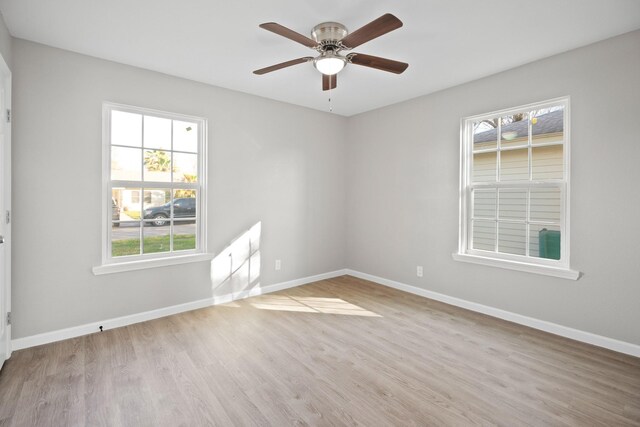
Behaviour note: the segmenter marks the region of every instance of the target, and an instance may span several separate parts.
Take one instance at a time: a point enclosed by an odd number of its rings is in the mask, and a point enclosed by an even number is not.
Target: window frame
[[[458,251],[452,255],[455,260],[536,273],[577,280],[580,273],[570,269],[570,139],[570,96],[565,96],[544,101],[462,118],[460,129],[460,181],[459,204],[459,234]],[[556,143],[548,144],[532,145],[533,136],[530,121],[526,146],[502,147],[497,143],[495,148],[481,149],[474,153],[510,151],[527,148],[529,181],[510,181],[472,182],[473,172],[473,123],[485,119],[492,119],[555,106],[563,106],[563,179],[532,180],[532,148],[561,144]],[[517,223],[542,225],[545,221],[530,221],[530,191],[537,188],[556,188],[560,190],[560,259],[557,260],[497,252],[499,231],[496,227],[496,249],[490,251],[473,248],[472,224],[473,220],[473,191],[477,189],[495,189],[497,199],[501,189],[525,189],[527,196],[526,216],[524,222],[517,220],[511,221],[499,218],[498,209],[499,205],[496,201],[496,212],[493,220],[497,226],[502,223]],[[496,153],[496,177],[500,177],[500,155]],[[527,226],[525,248],[528,255],[530,232]],[[500,125],[497,129],[496,142],[501,140]]]
[[[102,202],[102,254],[101,265],[93,268],[93,274],[102,274],[207,260],[213,259],[211,255],[207,253],[206,211],[207,155],[207,122],[205,118],[109,102],[103,102],[102,115],[102,186],[101,190]],[[191,122],[198,124],[198,133],[197,169],[198,183],[191,183],[142,181],[111,180],[111,116],[112,111],[118,111],[175,120]],[[115,183],[120,186],[145,189],[162,188],[170,189],[172,193],[170,201],[174,200],[174,191],[181,189],[196,189],[196,249],[167,252],[141,254],[112,257],[112,190]],[[143,204],[143,191],[141,190],[140,203]],[[175,220],[173,217],[169,219],[172,225]],[[167,151],[174,152],[173,148]],[[141,145],[143,152],[145,148]]]

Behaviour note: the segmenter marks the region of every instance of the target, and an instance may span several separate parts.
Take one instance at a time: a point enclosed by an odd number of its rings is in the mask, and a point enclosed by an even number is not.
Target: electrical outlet
[[[423,277],[423,266],[417,266],[417,277]]]
[[[277,259],[276,261],[275,259],[275,269],[276,271],[281,270],[281,260]]]

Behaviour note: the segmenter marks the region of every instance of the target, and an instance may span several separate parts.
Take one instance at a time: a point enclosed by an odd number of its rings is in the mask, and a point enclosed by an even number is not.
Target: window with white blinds
[[[470,255],[476,257],[475,263],[484,259],[505,261],[510,269],[515,265],[544,266],[553,269],[569,270],[569,229],[568,225],[569,177],[569,98],[563,98],[462,119],[462,145],[460,247],[457,255]]]

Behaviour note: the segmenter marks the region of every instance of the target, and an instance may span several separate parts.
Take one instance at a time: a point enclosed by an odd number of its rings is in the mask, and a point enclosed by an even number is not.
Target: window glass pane
[[[473,150],[494,149],[497,147],[497,134],[498,118],[489,119],[473,123]]]
[[[141,160],[142,150],[134,148],[112,147],[111,150],[111,180],[126,180],[137,181],[141,180],[141,171],[142,167]]]
[[[551,145],[553,146],[533,147],[532,150],[532,176],[533,180],[547,180],[554,179],[559,180],[563,179],[563,145]]]
[[[495,251],[496,229],[496,225],[494,221],[474,220],[472,223],[473,230],[472,235],[473,239],[472,248],[491,251]]]
[[[520,255],[526,255],[526,223],[505,223],[499,222],[498,227],[498,251],[502,253],[506,253]]]
[[[167,182],[171,181],[171,152],[167,152],[162,150],[144,150],[144,181]]]
[[[139,220],[140,218],[141,207],[140,198],[141,188],[134,188],[114,187],[112,190],[112,220],[131,221]]]
[[[483,182],[496,181],[496,164],[497,152],[491,152],[489,153],[473,154],[473,182]]]
[[[144,220],[154,220],[150,223],[155,226],[162,226],[169,225],[169,220],[171,213],[171,205],[170,201],[171,189],[161,189],[158,188],[154,189],[144,189],[144,199],[143,203],[144,209]]]
[[[559,143],[563,142],[564,130],[564,107],[562,106],[553,107],[537,110],[531,112],[532,143],[535,145],[537,144],[550,143]]]
[[[140,147],[142,143],[142,115],[138,114],[119,111],[111,111],[111,145],[123,145],[136,147]]]
[[[561,191],[557,188],[536,188],[531,189],[530,198],[530,221],[560,222],[561,204]]]
[[[520,149],[502,151],[500,153],[500,181],[516,181],[529,180],[528,157],[528,148]]]
[[[173,150],[180,151],[184,151],[196,153],[198,148],[198,125],[195,123],[173,120]]]
[[[122,190],[114,188],[112,191],[112,196],[110,202],[111,208],[110,213],[111,211],[111,220],[115,222],[116,221],[120,221],[121,205],[121,200],[117,200],[118,193]],[[114,226],[118,226],[120,225],[114,222]]]
[[[156,226],[156,221],[145,221],[143,229],[144,240],[143,243],[143,254],[151,253],[170,252],[170,227],[168,222],[163,226]]]
[[[175,251],[184,250],[192,250],[196,248],[196,225],[195,221],[175,221],[173,229],[173,243]]]
[[[561,241],[561,235],[559,226],[540,225],[530,224],[530,256],[535,257],[558,260],[560,259]]]
[[[486,190],[479,190],[477,189],[473,191],[474,200],[473,201],[473,217],[477,218],[481,217],[494,219],[496,212],[496,189]]]
[[[144,148],[153,148],[167,150],[171,150],[171,120],[168,119],[150,116],[144,116]]]
[[[116,257],[134,255],[140,255],[140,224],[137,220],[129,222],[113,223],[111,232],[112,246],[111,256]]]
[[[195,154],[173,153],[173,166],[174,164],[173,176],[174,182],[187,182],[192,183],[197,182],[197,168],[198,156]]]
[[[528,143],[528,113],[519,113],[511,115],[505,116],[501,118],[501,147],[520,146],[526,146]]]
[[[181,189],[179,190],[175,190],[174,197],[174,206],[173,210],[174,218],[185,219],[187,218],[195,220],[196,216],[196,209],[197,205],[196,198],[196,190],[190,190],[192,189],[185,190]]]
[[[527,198],[527,189],[499,189],[499,218],[505,219],[526,220]]]
[[[140,191],[136,191],[132,193],[131,197],[131,201],[137,203],[141,202],[140,201]]]

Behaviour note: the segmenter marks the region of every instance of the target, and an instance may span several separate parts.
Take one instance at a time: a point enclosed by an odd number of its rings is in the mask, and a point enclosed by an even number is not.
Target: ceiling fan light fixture
[[[331,52],[327,52],[322,55],[318,57],[314,61],[314,65],[316,69],[320,72],[325,75],[334,75],[341,71],[345,67],[346,63],[346,58],[336,55]]]

